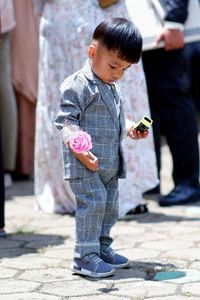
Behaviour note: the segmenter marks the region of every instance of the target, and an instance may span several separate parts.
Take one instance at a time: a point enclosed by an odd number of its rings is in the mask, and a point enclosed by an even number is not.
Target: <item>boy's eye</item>
[[[112,69],[116,69],[117,68],[111,65],[108,66]]]

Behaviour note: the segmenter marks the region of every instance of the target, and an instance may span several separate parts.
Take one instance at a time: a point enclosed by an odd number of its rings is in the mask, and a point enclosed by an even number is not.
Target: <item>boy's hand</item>
[[[77,153],[73,151],[73,153],[78,160],[90,170],[93,171],[98,171],[99,169],[99,167],[98,158],[95,156],[89,151],[81,153]]]
[[[128,136],[133,139],[142,139],[147,137],[149,133],[148,130],[144,130],[143,132],[140,131],[135,129],[132,127],[128,132]]]

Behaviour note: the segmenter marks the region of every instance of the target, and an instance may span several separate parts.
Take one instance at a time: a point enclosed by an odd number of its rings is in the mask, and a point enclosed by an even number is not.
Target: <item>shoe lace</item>
[[[103,253],[110,256],[110,257],[114,257],[115,256],[115,252],[112,248],[108,248],[102,251],[102,253]]]
[[[86,255],[84,258],[86,261],[97,264],[101,262],[102,260],[99,256],[99,255],[95,253],[93,253]]]

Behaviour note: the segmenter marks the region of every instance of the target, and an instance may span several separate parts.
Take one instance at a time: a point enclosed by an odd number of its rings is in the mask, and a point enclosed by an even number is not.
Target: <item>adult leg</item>
[[[187,62],[184,49],[171,51],[160,50],[149,51],[151,57],[147,56],[148,63],[146,65],[144,59],[144,65],[149,67],[148,72],[148,78],[147,82],[149,87],[149,91],[152,92],[150,97],[152,113],[156,111],[160,119],[160,126],[167,139],[172,156],[173,162],[173,178],[175,187],[168,195],[158,197],[160,206],[167,206],[184,204],[196,201],[199,197],[199,166],[198,135],[195,108],[193,100],[189,93],[190,81]]]
[[[144,60],[144,66],[146,71],[148,88],[150,95],[150,100],[152,115],[157,115],[160,119],[160,124],[169,144],[173,159],[173,177],[175,185],[181,184],[183,183],[192,186],[198,186],[199,166],[199,160],[197,134],[197,127],[194,104],[189,92],[190,81],[188,77],[187,69],[184,60],[184,50],[179,50],[167,52],[163,50],[155,50],[153,51],[149,51]],[[159,124],[154,123],[155,127]]]
[[[0,138],[0,229],[3,229],[5,225],[4,212],[5,195],[4,181],[4,177],[3,160],[2,153],[1,140],[1,136]]]
[[[2,147],[4,163],[4,169],[8,171],[13,171],[15,167],[16,160],[17,140],[17,107],[11,80],[10,51],[10,46],[9,33],[7,33],[2,35],[2,46],[0,49],[0,120],[2,139]]]

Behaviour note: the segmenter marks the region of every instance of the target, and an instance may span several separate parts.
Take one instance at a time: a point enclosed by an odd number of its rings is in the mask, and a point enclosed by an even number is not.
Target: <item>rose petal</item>
[[[81,153],[85,151],[90,151],[88,150],[92,149],[92,145],[91,136],[87,133],[83,131],[79,131],[79,132],[74,133],[71,137],[69,141],[70,147],[73,151],[77,153]]]

